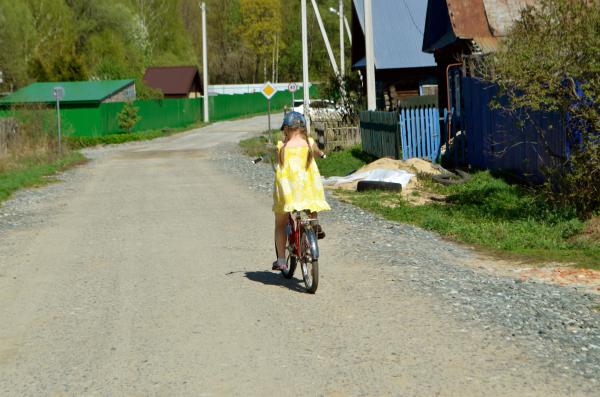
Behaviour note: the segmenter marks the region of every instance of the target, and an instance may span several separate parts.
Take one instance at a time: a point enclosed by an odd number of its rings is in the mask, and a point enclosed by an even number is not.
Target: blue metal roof
[[[424,0],[374,0],[372,4],[373,9],[374,41],[375,61],[377,70],[390,69],[425,67],[436,66],[434,55],[422,52],[423,38],[428,2]],[[364,33],[364,0],[353,0],[354,6],[359,19],[360,25]]]

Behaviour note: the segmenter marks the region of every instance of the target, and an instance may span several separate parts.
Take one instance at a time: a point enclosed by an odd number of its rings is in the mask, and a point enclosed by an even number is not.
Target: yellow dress
[[[314,158],[307,170],[306,163],[309,147],[286,147],[284,154],[284,162],[283,166],[277,164],[275,170],[275,179],[273,196],[274,200],[273,211],[277,213],[283,213],[295,211],[308,210],[315,212],[323,211],[331,209],[326,201],[321,176]],[[284,145],[280,140],[277,145],[277,149],[279,152]],[[310,144],[314,146],[314,140],[310,138]]]

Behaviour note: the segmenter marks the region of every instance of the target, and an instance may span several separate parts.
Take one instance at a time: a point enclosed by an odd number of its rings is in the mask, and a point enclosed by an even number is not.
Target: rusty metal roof
[[[482,0],[447,0],[448,11],[454,33],[458,38],[465,39],[492,37],[492,33],[489,28],[484,5]]]
[[[202,88],[202,83],[199,72],[197,67],[193,66],[175,66],[171,67],[151,67],[147,68],[143,80],[150,87],[161,90],[166,95],[188,95],[192,90],[195,82],[201,92]]]
[[[427,20],[424,37],[423,48],[424,52],[432,52],[453,43],[458,39],[469,40],[473,43],[477,50],[486,53],[496,51],[500,38],[505,37],[513,24],[520,16],[523,9],[528,6],[539,4],[540,0],[428,0]]]

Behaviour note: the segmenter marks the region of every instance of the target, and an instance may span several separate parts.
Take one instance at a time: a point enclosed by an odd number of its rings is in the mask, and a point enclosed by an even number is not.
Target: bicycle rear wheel
[[[317,242],[317,238],[314,231],[311,229],[305,229],[301,237],[301,256],[300,261],[301,269],[307,292],[313,294],[315,293],[318,287],[319,277],[319,273],[318,258],[314,258],[311,247],[316,247]]]

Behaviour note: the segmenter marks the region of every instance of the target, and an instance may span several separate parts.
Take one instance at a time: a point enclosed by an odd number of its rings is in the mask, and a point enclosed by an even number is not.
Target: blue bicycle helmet
[[[283,130],[286,126],[289,127],[295,127],[306,128],[306,122],[305,118],[302,114],[298,112],[293,111],[286,114],[285,114],[282,126],[281,125],[281,130]]]

